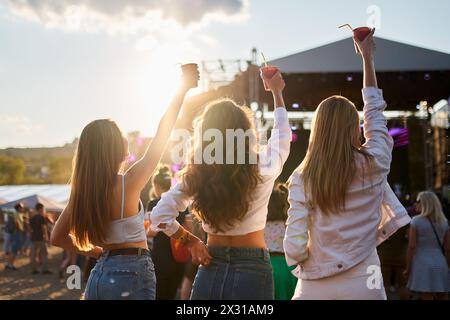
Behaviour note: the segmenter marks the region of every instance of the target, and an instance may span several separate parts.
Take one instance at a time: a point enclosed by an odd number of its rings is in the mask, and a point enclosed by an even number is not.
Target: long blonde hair
[[[70,217],[70,231],[75,240],[75,245],[81,250],[89,250],[94,243],[104,243],[108,223],[112,218],[112,210],[113,206],[112,199],[116,186],[117,176],[125,159],[127,152],[122,134],[116,123],[110,120],[96,120],[87,125],[81,134],[74,160],[71,184],[70,202],[72,206],[72,213]]]
[[[421,211],[421,216],[429,219],[433,222],[439,225],[448,223],[443,211],[441,203],[435,193],[429,191],[425,191],[418,194],[417,200],[420,202],[422,210]]]
[[[316,111],[313,119],[309,144],[306,156],[299,168],[304,184],[309,204],[313,207],[319,207],[324,214],[337,213],[344,209],[347,190],[357,170],[355,159],[355,154],[360,154],[364,156],[369,168],[372,157],[362,148],[361,135],[359,128],[359,116],[355,105],[345,97],[339,96],[332,96],[321,102]]]

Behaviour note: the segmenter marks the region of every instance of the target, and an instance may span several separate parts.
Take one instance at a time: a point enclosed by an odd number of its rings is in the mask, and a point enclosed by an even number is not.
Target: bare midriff
[[[243,248],[259,248],[266,249],[267,247],[265,241],[264,234],[264,230],[260,230],[255,232],[244,235],[238,236],[227,236],[208,234],[208,246],[230,247]]]
[[[113,244],[104,244],[100,246],[104,249],[102,250],[113,250],[129,248],[139,248],[148,249],[148,246],[146,241],[142,241],[142,242],[131,243]]]

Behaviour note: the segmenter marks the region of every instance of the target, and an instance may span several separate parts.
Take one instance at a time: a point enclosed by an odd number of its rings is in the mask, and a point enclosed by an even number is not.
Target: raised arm
[[[274,104],[274,126],[271,132],[271,137],[268,142],[267,148],[260,153],[260,160],[261,166],[260,171],[262,175],[267,175],[277,177],[281,172],[290,152],[290,145],[292,137],[292,133],[288,118],[283,95],[283,91],[285,87],[285,82],[280,72],[278,72],[271,78],[264,77],[264,74],[261,75],[269,90],[272,92]]]
[[[295,172],[292,176],[289,186],[289,199],[290,208],[288,212],[287,228],[283,244],[285,252],[286,259],[288,266],[294,266],[299,264],[308,259],[308,241],[309,237],[308,230],[308,217],[309,211],[305,204],[305,198],[303,186],[299,173]]]
[[[388,131],[386,120],[383,113],[386,107],[386,103],[383,98],[382,90],[378,89],[378,85],[375,68],[374,57],[375,45],[373,37],[375,30],[374,28],[370,35],[361,43],[355,36],[354,40],[360,51],[363,62],[364,76],[363,101],[364,99],[364,136],[366,141],[363,147],[374,157],[374,163],[378,170],[380,170],[383,178],[389,174],[392,157],[393,140]]]
[[[167,143],[170,137],[171,132],[176,122],[187,92],[192,88],[196,87],[196,84],[199,78],[199,74],[198,69],[182,77],[182,82],[175,96],[169,106],[166,112],[160,121],[157,132],[142,158],[133,165],[126,173],[127,188],[131,188],[135,190],[139,193],[149,180],[165,151]]]

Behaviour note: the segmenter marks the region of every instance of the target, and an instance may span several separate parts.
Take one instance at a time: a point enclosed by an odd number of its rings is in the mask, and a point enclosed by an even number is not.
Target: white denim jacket
[[[364,147],[374,158],[370,174],[365,176],[359,171],[363,166],[364,159],[359,153],[356,157],[358,171],[350,185],[347,193],[345,210],[337,214],[323,215],[318,208],[309,208],[301,175],[297,170],[291,177],[289,188],[289,198],[290,208],[288,212],[287,228],[285,238],[283,243],[287,262],[289,266],[298,266],[293,272],[296,277],[307,280],[325,278],[346,271],[364,260],[373,252],[375,248],[399,229],[410,222],[410,218],[387,182],[392,156],[393,141],[388,132],[383,112],[386,106],[381,90],[372,87],[363,89],[364,109],[364,133],[366,140]]]

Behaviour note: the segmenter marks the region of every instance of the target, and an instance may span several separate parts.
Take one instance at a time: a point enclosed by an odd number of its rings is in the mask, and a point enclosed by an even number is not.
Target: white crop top
[[[229,231],[221,233],[216,232],[207,224],[203,221],[203,227],[204,231],[210,234],[233,236],[245,235],[254,232],[264,230],[268,212],[268,204],[275,180],[281,173],[283,166],[289,155],[292,133],[285,108],[276,108],[274,115],[274,126],[268,143],[259,154],[259,165],[262,182],[257,185],[254,194],[254,198],[251,202],[247,213],[241,221],[237,222]],[[170,236],[177,232],[180,226],[176,219],[179,213],[185,211],[192,202],[192,199],[183,192],[183,183],[180,182],[166,193],[162,195],[161,199],[151,213],[152,230],[157,232],[162,231]],[[165,224],[165,228],[158,228],[160,224]]]
[[[144,223],[145,214],[144,207],[141,201],[139,201],[140,210],[138,214],[133,216],[127,217],[124,218],[124,208],[125,184],[124,182],[125,176],[122,175],[122,184],[121,207],[121,219],[111,221],[109,225],[108,230],[106,234],[105,244],[112,244],[133,243],[140,242],[148,240],[147,239]]]

